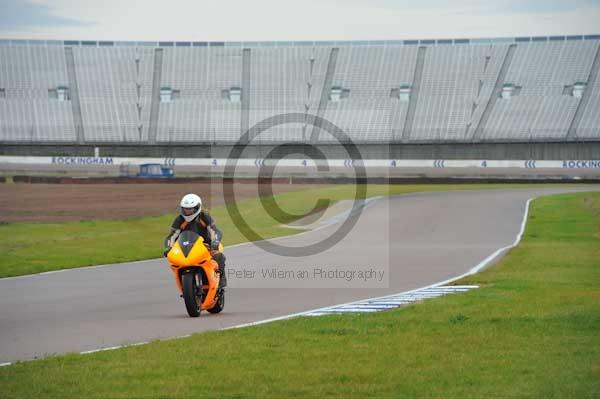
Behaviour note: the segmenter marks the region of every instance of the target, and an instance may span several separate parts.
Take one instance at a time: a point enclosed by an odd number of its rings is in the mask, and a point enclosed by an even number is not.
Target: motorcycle
[[[181,233],[176,242],[168,252],[167,257],[178,288],[184,300],[187,312],[190,317],[198,317],[203,309],[211,313],[219,313],[223,310],[225,302],[225,293],[223,288],[219,289],[220,274],[217,262],[213,260],[210,252],[202,237],[194,232],[189,230]],[[219,244],[219,251],[223,250],[222,244]]]

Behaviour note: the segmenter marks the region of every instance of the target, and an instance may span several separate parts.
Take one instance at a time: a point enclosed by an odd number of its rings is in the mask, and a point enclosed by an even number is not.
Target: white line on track
[[[474,285],[467,286],[441,286],[430,288],[426,288],[413,293],[407,293],[395,294],[379,299],[369,299],[357,302],[347,305],[336,305],[307,314],[307,316],[315,316],[337,314],[349,312],[373,312],[387,310],[396,308],[431,298],[438,297],[449,294],[466,292],[479,286]]]
[[[527,220],[530,203],[535,197],[527,200],[519,232],[515,240],[512,244],[499,249],[487,257],[474,267],[462,275],[427,286],[413,290],[397,294],[373,298],[368,298],[338,305],[339,307],[349,305],[353,305],[360,302],[387,299],[392,296],[415,293],[422,290],[438,287],[451,283],[467,276],[478,272],[488,265],[504,252],[516,246],[520,241],[524,232]],[[243,328],[292,318],[322,311],[331,307],[329,306],[292,314],[254,322],[246,323],[226,328],[225,329]]]
[[[526,225],[530,204],[536,197],[527,200],[519,232],[514,242],[495,251],[470,270],[463,274],[431,285],[400,293],[372,298],[367,298],[342,304],[324,307],[277,317],[253,322],[245,323],[220,329],[227,330],[249,327],[302,316],[315,316],[323,314],[330,314],[328,310],[334,308],[342,308],[358,304],[370,302],[390,300],[397,298],[413,295],[414,296],[428,289],[443,289],[442,286],[476,273],[480,271],[494,261],[502,254],[518,245],[522,238]],[[80,352],[80,354],[88,354],[147,344],[149,342],[141,342],[132,344],[102,348]],[[164,339],[162,341],[191,337],[191,334]],[[359,311],[377,312],[381,309],[363,309]],[[10,366],[14,363],[8,362],[6,363],[0,363],[0,367]],[[10,277],[12,278],[19,278],[36,276],[44,273],[33,275]],[[477,286],[460,286],[460,289],[474,288]],[[360,310],[351,309],[345,309],[345,312],[356,312]],[[91,267],[95,268],[111,266],[115,265],[100,265]],[[246,245],[251,243],[240,243],[229,247]],[[78,269],[62,269],[54,272],[60,272]],[[316,229],[295,235],[305,234],[316,230]],[[136,261],[131,263],[144,262],[142,261]],[[53,272],[44,272],[48,274]]]
[[[18,276],[0,278],[0,280],[18,279],[22,279],[65,272],[74,272],[122,265],[124,263],[117,263],[115,264],[110,264],[87,266],[72,268],[61,269],[38,273]],[[333,224],[343,217],[347,217],[351,213],[357,211],[353,208],[348,210],[337,215],[334,215],[327,220],[323,221],[321,225],[314,229],[305,231],[290,235],[270,238],[263,241],[274,241],[292,237],[297,237],[323,229]],[[362,203],[356,208],[361,210],[361,212],[375,203],[375,202],[384,198],[383,196],[376,196],[364,199]],[[249,241],[226,246],[227,249],[253,244],[257,241]],[[148,259],[125,262],[127,264],[134,264],[160,260],[164,258],[155,258],[153,259]]]

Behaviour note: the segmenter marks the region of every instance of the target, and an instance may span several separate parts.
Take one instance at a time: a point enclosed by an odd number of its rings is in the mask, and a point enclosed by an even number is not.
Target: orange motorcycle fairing
[[[200,310],[209,310],[215,307],[218,301],[218,289],[220,277],[218,270],[218,264],[212,259],[210,251],[206,247],[202,237],[195,234],[196,233],[186,231],[180,236],[167,255],[171,270],[180,293],[184,295],[184,290],[182,282],[184,274],[191,273],[195,273],[202,276],[202,301],[200,305]]]

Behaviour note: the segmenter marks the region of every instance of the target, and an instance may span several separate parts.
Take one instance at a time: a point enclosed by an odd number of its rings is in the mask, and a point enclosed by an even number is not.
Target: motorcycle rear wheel
[[[219,313],[223,310],[225,303],[225,293],[223,289],[221,289],[219,294],[218,295],[217,303],[211,308],[206,310],[210,313],[215,314]]]

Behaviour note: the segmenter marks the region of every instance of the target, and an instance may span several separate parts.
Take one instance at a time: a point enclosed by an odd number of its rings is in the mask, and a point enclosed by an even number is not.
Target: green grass
[[[155,258],[161,255],[163,242],[175,215],[164,215],[117,221],[99,220],[56,223],[10,223],[0,224],[0,251],[3,255],[0,259],[0,277],[5,277],[37,273],[61,269]],[[300,216],[305,214],[313,208],[318,198],[324,198],[333,202],[354,197],[355,185],[333,185],[304,191],[284,193],[267,200],[267,209],[273,209],[273,200],[288,213]],[[265,210],[259,200],[255,198],[242,201],[237,204],[245,220],[264,238],[295,234],[300,230],[281,227],[281,221],[273,219]],[[368,185],[367,196],[386,195],[393,195],[423,191],[436,191],[518,187],[532,187],[521,185]],[[211,213],[216,219],[219,226],[224,232],[224,245],[231,245],[248,240],[232,220],[224,206],[211,209]],[[289,216],[282,221],[289,222],[294,218]]]
[[[196,398],[200,397],[259,398],[301,397],[452,398],[599,398],[600,389],[600,193],[580,193],[541,198],[533,202],[528,225],[522,243],[495,266],[459,282],[479,284],[483,287],[465,294],[451,295],[392,311],[373,314],[300,318],[242,329],[198,334],[189,338],[160,342],[90,355],[68,355],[21,363],[0,369],[0,398]]]

